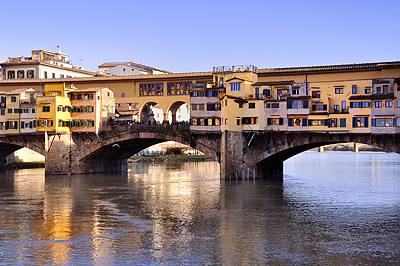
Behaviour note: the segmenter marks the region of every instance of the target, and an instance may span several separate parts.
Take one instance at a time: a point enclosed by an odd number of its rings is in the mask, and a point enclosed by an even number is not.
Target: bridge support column
[[[7,166],[7,158],[5,157],[0,157],[0,167],[4,167]]]
[[[266,164],[258,165],[258,176],[262,177],[264,179],[283,180],[283,161],[275,161],[277,162],[273,162]]]
[[[85,174],[90,173],[113,172],[122,172],[127,171],[128,165],[126,160],[110,160],[108,161],[104,160],[82,161],[80,157],[81,150],[86,146],[81,143],[86,141],[78,135],[68,134],[63,134],[55,137],[54,141],[50,144],[46,154],[45,174]]]
[[[234,179],[253,179],[257,178],[257,168],[255,160],[253,155],[249,149],[246,150],[244,147],[245,136],[240,132],[226,131],[222,133],[221,144],[221,179],[225,179],[229,180]]]

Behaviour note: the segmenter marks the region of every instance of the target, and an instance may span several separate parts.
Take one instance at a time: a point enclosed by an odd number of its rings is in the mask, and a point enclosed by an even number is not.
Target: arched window
[[[15,71],[8,71],[7,74],[7,78],[10,79],[15,79]]]

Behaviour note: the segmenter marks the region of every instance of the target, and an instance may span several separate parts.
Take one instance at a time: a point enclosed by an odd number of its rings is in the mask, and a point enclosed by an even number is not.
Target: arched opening
[[[171,124],[182,123],[188,123],[190,118],[190,110],[189,106],[186,102],[182,101],[177,101],[170,105],[168,109],[168,119]]]
[[[282,178],[284,173],[283,168],[284,162],[289,159],[304,152],[313,150],[317,152],[323,152],[327,150],[336,151],[336,152],[343,151],[351,151],[356,153],[360,151],[360,146],[362,151],[370,151],[389,152],[393,152],[393,150],[390,150],[385,147],[384,148],[372,145],[354,142],[346,142],[338,141],[336,142],[319,142],[309,143],[302,145],[296,146],[286,149],[282,150],[271,155],[257,163],[257,170],[260,176],[265,178],[276,177]]]
[[[145,104],[141,107],[139,119],[141,123],[146,124],[155,124],[160,123],[163,121],[162,108],[155,102],[149,102]]]
[[[172,141],[166,139],[146,138],[134,138],[130,139],[109,144],[109,145],[101,147],[85,157],[80,160],[87,162],[94,161],[105,161],[122,160],[126,160],[136,154],[141,155],[204,155],[204,153],[199,150],[190,147],[187,143],[183,143]]]
[[[31,149],[17,145],[8,143],[0,143],[0,166],[5,166],[9,165],[13,163],[26,162],[44,162],[45,160],[45,156]]]

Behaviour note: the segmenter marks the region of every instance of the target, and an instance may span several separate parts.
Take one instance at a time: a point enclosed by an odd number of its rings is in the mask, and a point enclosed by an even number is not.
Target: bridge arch
[[[99,142],[91,143],[88,145],[79,145],[84,148],[79,152],[79,156],[78,160],[83,162],[88,161],[100,161],[125,160],[142,150],[156,144],[168,141],[174,141],[194,148],[208,155],[215,160],[219,161],[218,149],[214,149],[215,145],[209,141],[209,136],[206,138],[200,136],[195,137],[190,134],[189,126],[148,125],[146,126],[110,127],[109,135],[102,136]],[[216,136],[213,141],[219,141]]]
[[[39,135],[12,135],[0,137],[0,165],[5,165],[6,161],[6,157],[17,151],[22,148],[27,148],[36,152],[44,156],[46,155],[45,148],[45,136]]]
[[[293,156],[308,150],[326,145],[342,143],[348,143],[352,142],[370,145],[377,147],[388,152],[393,152],[400,153],[400,136],[394,135],[383,135],[361,134],[310,134],[302,136],[300,135],[287,137],[291,135],[285,134],[286,138],[281,136],[280,140],[276,141],[274,146],[269,149],[267,144],[263,151],[258,153],[256,165],[257,167],[257,175],[263,177],[274,177],[283,175],[283,162]]]

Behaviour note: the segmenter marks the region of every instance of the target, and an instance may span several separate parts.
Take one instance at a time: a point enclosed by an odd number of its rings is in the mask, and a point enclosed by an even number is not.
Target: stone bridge
[[[283,162],[289,158],[304,151],[314,148],[330,144],[354,142],[371,145],[382,149],[389,152],[395,152],[400,153],[400,134],[385,134],[355,133],[309,132],[273,132],[251,132],[247,133],[235,132],[223,132],[221,144],[221,178],[230,179],[279,178],[283,178]]]
[[[100,134],[66,134],[60,135],[60,139],[54,142],[50,148],[46,156],[46,174],[71,174],[127,171],[127,159],[142,150],[155,144],[167,141],[174,141],[194,147],[215,159],[219,161],[220,151],[219,143],[220,138],[220,134],[195,135],[190,133],[190,126],[149,125],[136,125],[132,126],[126,126],[104,127]]]
[[[126,171],[128,168],[127,159],[134,154],[152,145],[169,140],[179,142],[195,148],[210,156],[221,164],[221,179],[283,178],[283,161],[297,154],[310,149],[330,144],[352,142],[367,144],[381,148],[387,151],[400,153],[400,134],[367,134],[320,132],[278,132],[274,131],[256,132],[230,132],[202,133],[190,132],[189,126],[141,125],[130,126],[107,127],[99,134],[45,134],[15,135],[0,137],[0,160],[21,147],[27,147],[46,156],[46,174],[75,174]]]

